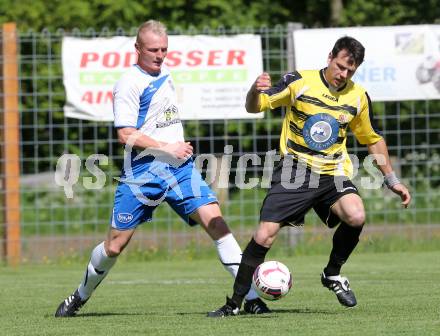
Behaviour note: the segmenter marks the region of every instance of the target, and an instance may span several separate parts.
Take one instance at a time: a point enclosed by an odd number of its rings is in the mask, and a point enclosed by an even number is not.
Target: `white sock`
[[[91,257],[86,270],[83,280],[79,286],[78,291],[80,296],[82,300],[87,300],[92,294],[95,289],[106,276],[111,268],[115,263],[118,257],[108,257],[105,251],[104,242],[102,242],[94,248],[91,254]]]
[[[242,252],[240,247],[231,232],[223,237],[218,240],[214,241],[216,246],[219,258],[225,268],[234,278],[236,277],[241,260]],[[251,288],[245,298],[247,300],[251,300],[257,298],[258,294]]]

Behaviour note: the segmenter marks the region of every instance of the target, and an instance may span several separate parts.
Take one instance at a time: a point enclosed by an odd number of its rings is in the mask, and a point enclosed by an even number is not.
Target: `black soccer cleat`
[[[321,281],[322,285],[335,293],[339,302],[343,305],[347,307],[352,307],[356,306],[357,302],[355,296],[353,292],[350,288],[348,279],[339,275],[337,276],[332,276],[326,277],[323,271],[321,275]]]
[[[61,303],[57,309],[55,315],[55,317],[74,317],[79,309],[87,302],[87,300],[83,301],[82,301],[77,289],[73,294],[69,296],[63,301]]]
[[[267,306],[265,302],[259,298],[254,299],[245,301],[244,307],[244,311],[249,314],[264,314],[271,313],[271,311]]]
[[[207,317],[221,318],[229,316],[235,316],[239,314],[239,309],[237,306],[230,298],[226,297],[226,304],[220,308],[216,310],[207,313]]]

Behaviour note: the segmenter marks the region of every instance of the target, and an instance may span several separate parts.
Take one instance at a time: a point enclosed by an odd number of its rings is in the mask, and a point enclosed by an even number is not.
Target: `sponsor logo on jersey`
[[[117,216],[117,220],[122,223],[128,223],[132,221],[133,217],[133,215],[129,213],[119,213]]]
[[[164,120],[166,121],[156,123],[156,128],[162,128],[167,127],[173,124],[180,123],[181,121],[179,117],[178,116],[178,109],[175,105],[171,105],[168,109],[164,111]]]
[[[335,102],[338,102],[338,98],[324,93],[321,95],[326,98]]]
[[[338,121],[330,115],[325,113],[319,113],[307,119],[304,125],[303,132],[303,137],[308,147],[314,150],[318,151],[327,149],[335,143],[338,137],[339,125]]]
[[[348,119],[346,115],[345,114],[341,114],[340,116],[339,114],[338,121],[342,124],[344,124],[348,122]]]
[[[151,93],[157,91],[157,89],[153,84],[149,84],[148,87],[148,93]]]
[[[173,105],[172,107],[168,109],[164,112],[166,122],[167,121],[169,121],[173,119],[177,113],[177,108]]]
[[[181,123],[181,120],[179,119],[173,119],[175,120],[171,120],[167,122],[159,122],[156,124],[156,128],[164,128],[174,124]]]

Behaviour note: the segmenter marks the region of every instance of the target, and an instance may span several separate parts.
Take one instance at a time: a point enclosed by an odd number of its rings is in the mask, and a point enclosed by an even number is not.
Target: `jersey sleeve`
[[[115,128],[132,127],[137,127],[137,123],[139,114],[140,97],[140,93],[138,87],[134,81],[129,81],[124,78],[119,81],[116,84],[113,91],[113,102],[114,124]]]
[[[264,91],[259,95],[260,111],[268,109],[273,109],[282,106],[286,106],[291,105],[292,101],[292,97],[296,97],[293,93],[294,87],[292,83],[297,81],[303,77],[297,72],[292,73],[287,73],[279,80],[277,84],[269,89]]]
[[[360,143],[365,145],[368,144],[373,144],[379,141],[382,137],[382,136],[375,122],[373,115],[372,103],[366,91],[360,98],[359,107],[359,111],[358,113],[349,124],[350,128],[359,142]]]

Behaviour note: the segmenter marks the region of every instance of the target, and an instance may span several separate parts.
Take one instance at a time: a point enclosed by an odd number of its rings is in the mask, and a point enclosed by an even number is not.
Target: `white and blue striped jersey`
[[[157,205],[163,201],[169,203],[175,212],[191,225],[197,224],[190,216],[200,207],[218,201],[215,195],[194,166],[191,158],[175,166],[162,158],[147,154],[140,153],[136,148],[126,149],[129,153],[128,160],[124,160],[124,166],[121,173],[121,178],[115,193],[115,198],[111,223],[112,227],[118,230],[133,229],[145,221],[151,221],[153,212]],[[184,140],[182,124],[178,113],[177,98],[170,74],[167,68],[163,67],[161,73],[156,76],[152,76],[136,65],[128,70],[115,85],[113,95],[114,124],[116,128],[133,127],[155,140],[170,143]]]
[[[151,75],[143,70],[138,65],[134,65],[125,73],[114,86],[113,97],[114,124],[116,128],[133,127],[155,140],[169,143],[173,143],[179,141],[184,141],[183,128],[180,120],[175,89],[168,68],[162,66],[161,73],[156,76]]]
[[[133,229],[143,222],[150,221],[154,210],[160,202],[165,201],[190,225],[197,224],[190,217],[199,207],[218,201],[215,195],[194,166],[191,158],[175,166],[162,158],[147,154],[143,155],[137,148],[126,149],[129,153],[128,160],[124,160],[124,166],[121,173],[121,178],[116,191],[112,218],[111,223],[112,227],[119,230]],[[162,67],[161,73],[156,76],[152,76],[136,65],[128,70],[115,85],[113,95],[114,124],[116,128],[133,127],[155,140],[170,143],[184,141],[183,129],[178,110],[176,94],[170,74],[166,67]]]

